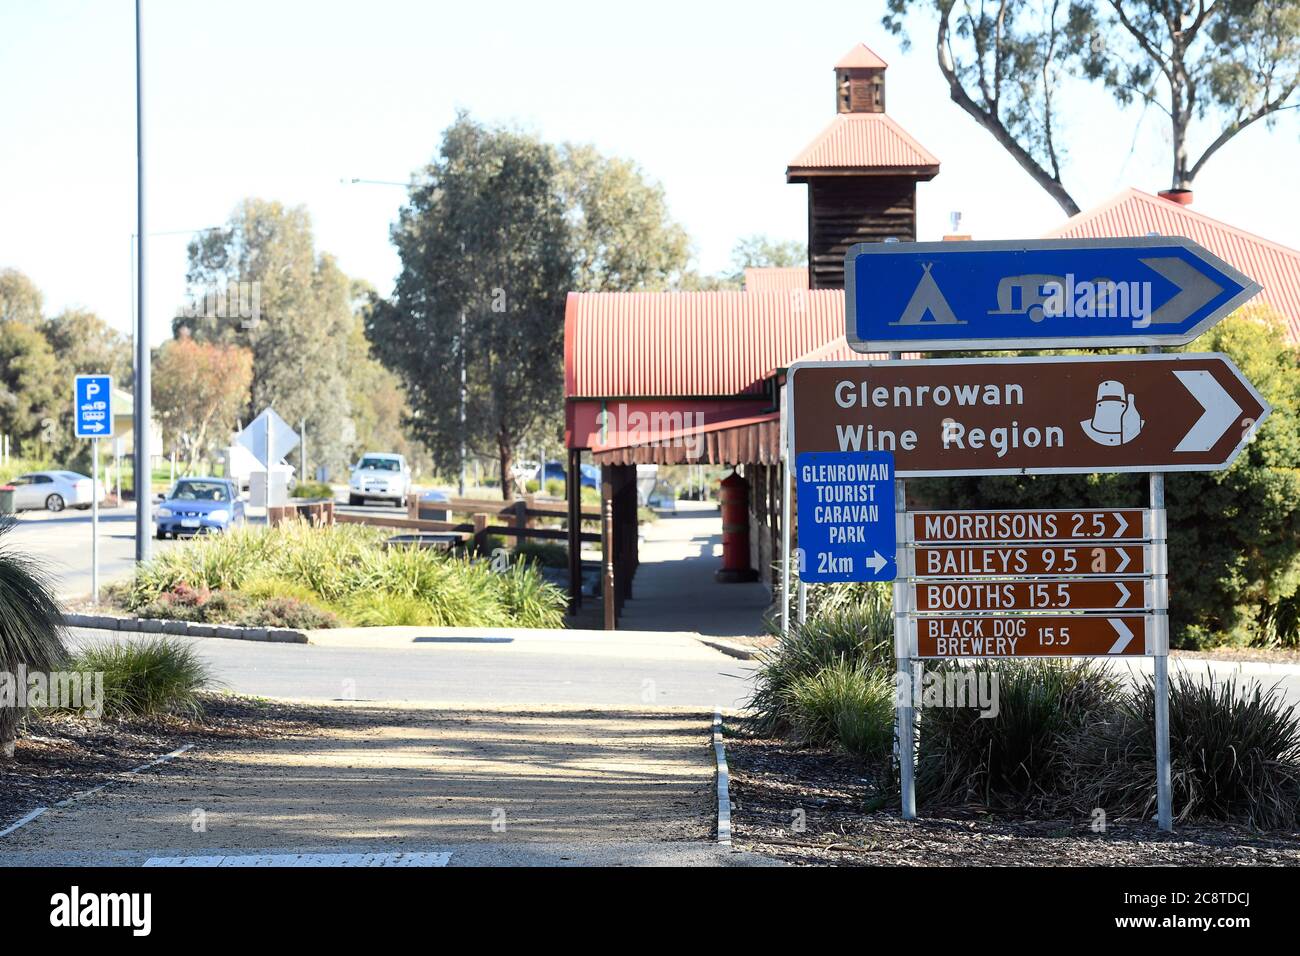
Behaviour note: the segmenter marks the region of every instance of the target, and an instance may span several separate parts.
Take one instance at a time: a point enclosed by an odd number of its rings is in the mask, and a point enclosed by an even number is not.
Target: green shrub
[[[242,610],[254,621],[294,618],[327,627],[330,611],[341,611],[346,620],[364,623],[395,619],[428,626],[560,626],[566,599],[559,589],[543,586],[539,569],[526,561],[510,574],[493,574],[491,562],[415,547],[385,546],[386,535],[377,529],[347,524],[315,529],[298,520],[269,529],[262,527],[239,528],[226,535],[199,537],[160,554],[139,569],[123,601],[130,610],[202,621],[202,609],[220,591],[225,602],[236,601],[232,593],[252,602]],[[296,604],[281,602],[266,608],[270,599],[292,599]],[[367,606],[391,598],[386,606],[376,609]],[[526,624],[524,620],[558,622],[554,624]]]
[[[1300,828],[1300,716],[1295,705],[1288,705],[1277,686],[1266,690],[1253,681],[1238,686],[1235,676],[1216,684],[1208,671],[1204,680],[1182,670],[1170,678],[1169,722],[1173,811],[1179,819],[1240,820],[1258,828]],[[1076,810],[1086,813],[1099,806],[1112,818],[1150,818],[1156,810],[1153,681],[1149,678],[1126,695],[1119,709],[1101,719],[1089,720],[1064,742],[1064,760]]]
[[[798,679],[814,676],[825,668],[841,663],[862,664],[887,677],[894,673],[892,608],[883,589],[863,591],[860,602],[846,602],[809,615],[804,625],[792,624],[788,636],[779,636],[776,646],[761,653],[753,693],[749,702],[762,732],[775,733],[789,727],[791,722],[788,710],[789,690]]]
[[[318,499],[333,500],[334,492],[330,485],[322,482],[308,481],[299,481],[293,489],[293,497],[299,499]]]
[[[522,563],[516,563],[507,571],[499,575],[506,610],[512,626],[539,628],[563,628],[567,597],[562,590],[546,581],[533,569]]]
[[[516,546],[513,553],[515,558],[534,562],[544,567],[559,568],[566,568],[568,563],[568,550],[565,545],[550,541],[524,539]]]
[[[294,597],[270,597],[256,601],[240,623],[255,627],[282,628],[302,630],[334,628],[339,626],[339,618],[335,613]]]
[[[211,682],[210,670],[190,643],[163,638],[136,641],[108,642],[86,647],[76,653],[70,666],[73,670],[85,672],[102,672],[104,676],[104,715],[111,717],[149,716],[168,713],[196,716],[202,711],[198,693]]]
[[[977,803],[985,806],[1023,809],[1028,801],[1038,798],[1059,799],[1064,768],[1059,740],[1087,722],[1114,713],[1120,697],[1120,683],[1105,668],[1091,661],[1051,662],[1025,661],[983,662],[963,668],[947,663],[927,668],[941,681],[949,672],[991,681],[996,676],[996,715],[984,717],[976,707],[924,707],[918,710],[920,734],[917,762],[917,791],[923,801],[941,803]]]
[[[432,620],[437,618],[437,612],[425,601],[411,595],[380,593],[367,597],[357,597],[346,606],[347,618],[358,627],[430,625]]]
[[[56,598],[50,581],[33,561],[17,552],[5,542],[0,548],[0,670],[13,674],[20,666],[36,671],[49,671],[59,666],[66,656],[61,606]],[[0,759],[11,757],[21,715],[20,707],[0,706]],[[10,518],[0,518],[0,541],[16,527],[16,522]]]
[[[806,742],[823,746],[838,746],[859,758],[880,759],[888,755],[892,748],[894,716],[894,683],[890,676],[860,660],[852,663],[841,659],[815,673],[796,678],[782,693],[784,708],[796,738]]]

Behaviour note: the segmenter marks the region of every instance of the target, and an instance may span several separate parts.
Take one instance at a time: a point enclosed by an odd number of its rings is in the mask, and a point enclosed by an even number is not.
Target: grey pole
[[[467,443],[466,426],[467,381],[466,362],[466,346],[465,339],[467,328],[466,315],[463,310],[460,315],[459,362],[460,381],[459,404],[459,435],[460,439],[458,497],[464,498],[466,493],[466,447]]]
[[[300,420],[300,459],[299,480],[305,483],[308,479],[306,469],[306,420],[304,418]]]
[[[137,157],[137,276],[135,339],[134,433],[134,453],[136,516],[136,562],[149,560],[151,548],[151,480],[149,434],[151,415],[151,379],[145,294],[146,284],[145,141],[143,102],[142,31],[142,0],[135,0]]]
[[[900,566],[893,587],[895,652],[897,661],[896,690],[896,746],[899,769],[902,817],[906,820],[916,819],[915,772],[915,701],[908,607],[908,584]],[[895,513],[902,516],[906,511],[906,487],[904,479],[895,479]]]
[[[1150,473],[1149,478],[1149,496],[1153,517],[1153,548],[1157,565],[1154,576],[1159,585],[1155,588],[1156,598],[1151,625],[1155,631],[1154,682],[1154,728],[1156,749],[1157,817],[1159,829],[1172,832],[1172,781],[1169,730],[1168,632],[1167,539],[1165,505],[1165,482],[1163,473]],[[1159,353],[1161,348],[1154,346],[1147,349],[1148,353]],[[1149,232],[1147,236],[1158,236],[1159,232]]]
[[[1158,826],[1161,830],[1172,831],[1171,763],[1169,729],[1168,628],[1167,587],[1156,587],[1157,606],[1154,610],[1152,624],[1155,631],[1154,684],[1154,725],[1156,752]],[[1165,491],[1164,474],[1152,473],[1149,477],[1151,509],[1156,532],[1163,539],[1155,542],[1158,565],[1157,570],[1162,575],[1166,573],[1167,561],[1164,557],[1168,545],[1164,538]]]
[[[99,438],[92,438],[92,603],[98,606],[100,590],[99,584],[98,533],[100,486],[100,469]]]
[[[906,573],[906,555],[903,551],[892,588],[896,666],[896,702],[895,753],[899,768],[902,818],[907,820],[916,819],[915,778],[915,688],[909,624],[909,592]],[[904,479],[895,478],[894,486],[895,492],[894,509],[896,516],[906,516],[906,483]],[[903,353],[895,351],[887,355],[890,361],[900,360]],[[891,238],[884,242],[898,242]]]

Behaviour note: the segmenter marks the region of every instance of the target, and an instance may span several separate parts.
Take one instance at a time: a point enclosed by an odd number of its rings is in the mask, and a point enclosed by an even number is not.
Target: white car
[[[411,486],[411,475],[409,466],[403,455],[392,453],[365,453],[353,468],[349,485],[349,504],[354,505],[364,504],[368,499],[379,499],[403,506]]]
[[[66,507],[89,508],[93,502],[93,481],[88,477],[71,471],[44,471],[21,475],[8,483],[14,488],[14,511],[42,509],[52,512],[62,512]]]

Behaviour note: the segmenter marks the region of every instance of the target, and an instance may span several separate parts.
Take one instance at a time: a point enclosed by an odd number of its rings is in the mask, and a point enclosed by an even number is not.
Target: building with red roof
[[[636,562],[635,465],[696,463],[735,466],[748,482],[751,564],[766,580],[779,550],[783,469],[780,457],[780,391],[784,370],[796,361],[861,359],[845,342],[844,255],[856,241],[916,240],[915,186],[939,173],[939,161],[884,112],[884,61],[860,43],[835,65],[837,115],[788,165],[787,182],[808,184],[808,265],[803,268],[746,269],[743,291],[640,293],[570,293],[565,310],[566,441],[573,475],[584,451],[602,468],[607,563],[604,592],[607,626],[613,626]],[[1186,190],[1157,196],[1131,189],[1069,219],[1046,237],[1109,237],[1157,234],[1187,236],[1262,284],[1260,299],[1286,319],[1292,341],[1300,343],[1300,253],[1191,210]],[[570,541],[571,600],[580,604],[576,541]],[[568,482],[573,510],[579,483]]]

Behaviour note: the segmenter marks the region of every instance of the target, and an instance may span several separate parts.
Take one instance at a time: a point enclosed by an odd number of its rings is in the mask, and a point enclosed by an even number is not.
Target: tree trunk
[[[501,471],[501,490],[503,500],[508,501],[513,499],[513,477],[511,473],[511,467],[513,463],[513,449],[507,439],[503,436],[498,436],[498,443],[499,459]]]
[[[19,710],[17,706],[11,707],[0,707],[0,760],[11,760],[14,756],[16,739],[19,720]],[[25,693],[27,688],[20,688],[18,693]]]

